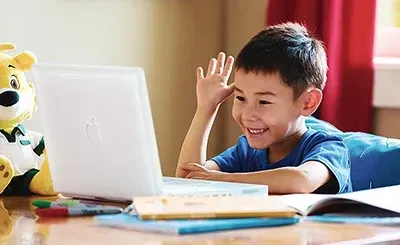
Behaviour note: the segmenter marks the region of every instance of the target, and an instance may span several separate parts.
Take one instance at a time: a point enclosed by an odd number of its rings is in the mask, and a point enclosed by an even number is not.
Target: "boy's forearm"
[[[189,129],[184,140],[179,157],[178,164],[176,171],[176,177],[186,177],[185,172],[179,167],[187,163],[197,163],[204,164],[206,160],[207,146],[209,137],[213,123],[217,114],[218,108],[197,108],[196,112]]]
[[[313,187],[310,184],[306,174],[300,170],[294,167],[286,167],[277,169],[246,173],[235,173],[227,174],[223,175],[221,180],[225,181],[256,184],[261,184],[268,185],[269,193],[274,194],[280,194],[303,193],[310,193],[314,191]]]

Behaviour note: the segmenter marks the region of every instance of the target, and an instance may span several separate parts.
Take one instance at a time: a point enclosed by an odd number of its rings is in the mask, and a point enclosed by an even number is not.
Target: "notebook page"
[[[297,210],[303,215],[305,215],[308,208],[314,204],[315,203],[319,201],[333,197],[337,196],[335,195],[319,194],[289,194],[287,195],[283,195],[280,197],[284,204]]]
[[[400,201],[398,198],[400,195],[400,185],[378,188],[342,194],[336,195],[339,197],[346,198],[367,204],[385,209],[396,212],[400,213]]]

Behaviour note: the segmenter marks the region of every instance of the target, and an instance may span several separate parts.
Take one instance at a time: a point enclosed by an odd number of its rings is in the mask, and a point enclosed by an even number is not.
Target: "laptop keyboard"
[[[164,195],[171,196],[231,196],[231,194],[233,187],[229,184],[210,181],[199,180],[185,179],[179,178],[163,177],[164,187],[163,191]]]

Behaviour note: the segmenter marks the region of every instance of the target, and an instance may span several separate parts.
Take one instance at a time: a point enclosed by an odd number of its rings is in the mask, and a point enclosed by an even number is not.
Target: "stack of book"
[[[128,213],[116,215],[108,215],[96,216],[95,220],[99,225],[116,227],[120,228],[165,233],[186,234],[248,228],[278,226],[295,224],[300,221],[300,217],[294,209],[287,206],[277,197],[249,196],[242,196],[222,197],[138,197],[133,199],[134,209]]]
[[[400,195],[400,186],[386,187],[350,193],[333,195],[303,194],[276,196],[245,196],[223,197],[139,197],[133,198],[134,209],[129,212],[115,215],[106,215],[96,216],[95,220],[99,225],[154,232],[184,234],[261,227],[292,225],[304,220],[312,222],[347,223],[352,223],[382,225],[400,225],[400,200],[395,197]]]

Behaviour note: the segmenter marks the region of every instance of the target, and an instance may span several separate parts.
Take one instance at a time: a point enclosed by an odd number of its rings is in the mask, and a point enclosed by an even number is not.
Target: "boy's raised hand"
[[[207,73],[205,77],[202,67],[197,67],[197,84],[196,88],[197,94],[197,103],[198,107],[204,107],[212,109],[217,109],[219,105],[227,99],[233,92],[233,88],[234,84],[227,85],[228,80],[232,70],[234,59],[232,56],[229,56],[225,62],[226,55],[222,52],[219,52],[218,59],[212,58],[210,61]]]

